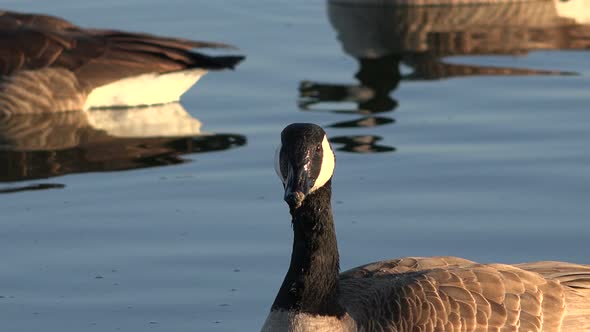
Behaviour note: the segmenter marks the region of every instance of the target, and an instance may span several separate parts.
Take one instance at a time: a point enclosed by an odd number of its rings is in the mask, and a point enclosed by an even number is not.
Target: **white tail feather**
[[[162,74],[152,73],[123,79],[94,89],[87,97],[84,109],[100,108],[118,106],[126,106],[155,105],[178,101],[182,95],[202,77],[208,71],[201,69],[191,69],[189,70],[179,71]]]

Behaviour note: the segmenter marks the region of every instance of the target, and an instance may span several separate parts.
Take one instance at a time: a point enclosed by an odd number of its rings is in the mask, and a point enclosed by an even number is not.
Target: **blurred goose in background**
[[[261,331],[388,331],[395,332],[418,331],[426,332],[443,331],[534,331],[557,332],[590,331],[590,265],[546,261],[513,265],[497,264],[479,264],[465,259],[453,257],[411,257],[377,262],[355,268],[339,274],[339,258],[331,204],[331,184],[335,163],[334,153],[323,129],[317,125],[300,123],[287,126],[281,134],[281,143],[275,156],[275,168],[285,187],[284,198],[290,208],[294,238],[290,266]]]
[[[298,104],[301,111],[329,112],[352,118],[327,125],[332,128],[367,128],[395,123],[393,113],[400,105],[400,99],[395,97],[395,91],[407,81],[430,81],[462,77],[554,75],[575,75],[575,72],[553,69],[554,63],[535,64],[530,68],[529,61],[513,57],[538,50],[573,50],[590,49],[590,0],[551,1],[547,0],[514,1],[506,0],[326,0],[327,17],[345,54],[353,58],[357,65],[353,82],[335,82],[307,79],[300,82]],[[366,130],[361,136],[331,136],[332,143],[345,145],[337,150],[359,153],[387,153],[395,150],[386,137],[381,144],[374,144],[380,137]],[[425,89],[438,89],[436,84],[424,84]],[[463,99],[464,95],[458,94],[449,97]],[[510,59],[495,58],[510,54]],[[495,57],[476,59],[477,55]],[[470,56],[468,64],[464,58],[452,58]],[[513,63],[508,66],[501,63]]]
[[[195,48],[233,48],[226,44],[196,41],[111,30],[84,29],[60,18],[51,16],[0,11],[0,114],[52,112],[110,107],[126,107],[159,104],[176,101],[209,70],[233,68],[245,57],[241,56],[209,56],[191,51]]]
[[[372,114],[393,111],[399,104],[389,95],[398,88],[401,81],[426,80],[436,80],[455,77],[484,76],[569,75],[576,73],[551,69],[508,67],[488,65],[482,60],[475,64],[462,64],[461,60],[449,62],[449,56],[522,55],[538,50],[571,50],[590,49],[590,0],[549,1],[545,0],[517,1],[459,0],[326,0],[327,16],[344,53],[354,58],[358,64],[358,70],[355,76],[358,84],[338,84],[306,80],[301,82],[299,103],[302,110],[321,110],[320,103],[347,102],[358,102],[358,108],[349,112]],[[420,6],[425,2],[433,5]],[[463,2],[470,5],[459,5]]]

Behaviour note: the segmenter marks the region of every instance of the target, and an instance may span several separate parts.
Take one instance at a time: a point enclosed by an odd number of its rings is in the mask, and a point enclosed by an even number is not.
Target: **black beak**
[[[285,190],[284,199],[292,210],[299,208],[302,204],[306,196],[309,192],[311,188],[311,185],[309,177],[309,172],[303,164],[299,167],[289,167],[289,173],[288,171],[287,181],[285,185]]]

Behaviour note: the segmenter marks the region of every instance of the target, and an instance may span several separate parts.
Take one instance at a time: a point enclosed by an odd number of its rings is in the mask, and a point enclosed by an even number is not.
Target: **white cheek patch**
[[[281,171],[281,167],[280,162],[281,164],[280,158],[280,154],[282,146],[283,145],[279,144],[275,151],[274,163],[274,167],[276,172],[278,176],[285,185],[286,183],[286,176],[283,175]]]
[[[323,154],[322,158],[322,162],[320,172],[315,182],[313,187],[311,188],[310,193],[316,190],[326,184],[330,179],[333,175],[334,170],[335,166],[335,157],[329,142],[325,134],[322,143]]]

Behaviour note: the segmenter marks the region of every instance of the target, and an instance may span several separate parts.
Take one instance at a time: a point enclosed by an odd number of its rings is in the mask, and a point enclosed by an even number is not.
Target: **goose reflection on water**
[[[392,124],[395,120],[382,114],[396,110],[398,103],[391,95],[401,81],[436,80],[455,77],[478,76],[571,75],[577,74],[553,69],[540,69],[497,67],[447,63],[443,59],[450,56],[507,55],[524,55],[533,50],[571,49],[590,49],[590,11],[587,0],[553,1],[500,1],[484,4],[454,5],[448,0],[436,0],[428,6],[413,6],[406,0],[327,0],[327,7],[330,23],[335,30],[344,52],[357,60],[359,69],[355,76],[359,84],[337,84],[308,81],[301,81],[299,88],[299,108],[304,111],[361,114],[362,118],[331,124],[332,128],[371,127]],[[396,150],[392,147],[370,145],[382,138],[376,136],[362,135],[333,137],[332,142],[345,144],[342,150],[353,152],[387,152]],[[320,105],[344,102],[356,103],[356,109],[332,109]],[[408,67],[411,73],[404,74],[400,69],[401,65]],[[351,148],[359,141],[359,137],[363,137],[360,149]]]
[[[331,143],[335,144],[339,144],[343,145],[335,150],[357,153],[369,153],[388,152],[392,152],[396,149],[393,147],[378,144],[377,142],[382,140],[382,137],[378,136],[370,135],[361,135],[359,136],[342,136],[332,137],[330,140]]]
[[[0,118],[0,164],[2,168],[0,175],[0,182],[11,182],[40,179],[74,173],[127,170],[176,164],[186,162],[180,155],[187,154],[223,150],[246,145],[246,137],[238,134],[217,134],[201,132],[201,121],[190,116],[179,102],[161,105],[137,108],[96,110],[81,112],[64,112],[37,114],[24,114]],[[61,184],[46,183],[0,189],[0,193],[8,193],[24,190],[62,188]]]

